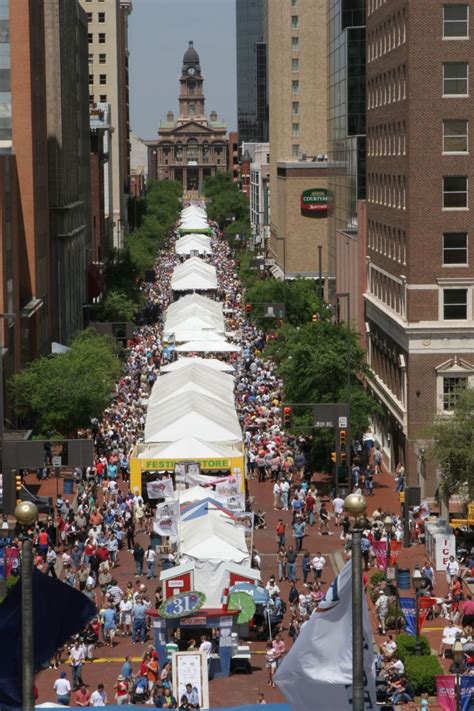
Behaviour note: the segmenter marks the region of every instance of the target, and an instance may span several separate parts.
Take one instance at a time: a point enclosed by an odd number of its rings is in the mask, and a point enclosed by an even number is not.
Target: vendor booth
[[[187,291],[217,291],[217,275],[215,266],[208,264],[197,257],[192,257],[182,264],[178,265],[174,270],[171,279],[171,289],[174,292]]]
[[[208,368],[229,374],[234,373],[234,367],[230,364],[221,360],[212,358],[190,357],[182,356],[178,358],[180,359],[160,367],[160,374],[165,374],[175,372],[180,370],[188,364],[197,362]]]

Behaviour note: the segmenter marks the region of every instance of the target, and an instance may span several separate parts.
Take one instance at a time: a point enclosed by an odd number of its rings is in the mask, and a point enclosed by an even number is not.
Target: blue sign
[[[162,603],[158,611],[160,616],[167,619],[180,618],[192,614],[198,610],[203,606],[206,599],[204,594],[196,591],[189,591],[175,595],[171,598],[169,598]]]
[[[414,598],[410,597],[400,597],[399,599],[400,605],[406,621],[405,630],[407,633],[416,636],[416,603]]]

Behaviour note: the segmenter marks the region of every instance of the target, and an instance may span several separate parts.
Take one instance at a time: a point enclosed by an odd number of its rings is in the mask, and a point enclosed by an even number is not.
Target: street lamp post
[[[384,527],[386,534],[386,560],[385,571],[387,574],[387,570],[390,565],[391,561],[391,535],[393,528],[393,521],[391,516],[387,514],[387,515],[384,519]]]
[[[351,494],[344,500],[344,507],[347,512],[354,517],[354,524],[351,529],[352,535],[352,640],[353,665],[352,706],[353,711],[364,711],[364,675],[363,652],[364,645],[363,632],[362,598],[363,594],[362,567],[362,556],[361,541],[363,528],[360,523],[360,517],[366,512],[367,504],[363,496],[356,494]]]
[[[31,541],[26,537],[22,545],[21,568],[21,585],[22,592],[21,601],[22,627],[21,631],[22,635],[22,707],[24,711],[32,711],[35,705],[34,694],[34,649],[33,626],[33,553]],[[22,526],[33,526],[38,517],[38,508],[31,502],[25,501],[18,504],[15,510],[15,517]]]
[[[412,576],[412,585],[415,591],[415,622],[416,628],[415,651],[415,656],[421,656],[421,647],[419,631],[419,600],[420,590],[422,586],[423,580],[421,572],[417,562],[413,571]]]
[[[461,678],[464,668],[464,651],[461,639],[461,635],[458,631],[452,649],[453,660],[456,677],[455,691],[456,703],[456,711],[461,711]]]

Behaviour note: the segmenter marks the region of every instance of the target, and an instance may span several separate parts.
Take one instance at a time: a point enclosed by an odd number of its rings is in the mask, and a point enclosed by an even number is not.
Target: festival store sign
[[[159,459],[147,460],[143,459],[142,462],[142,470],[148,471],[163,470],[175,470],[176,460],[163,460]],[[202,459],[196,460],[200,465],[201,470],[223,470],[230,469],[231,465],[231,460],[227,458],[223,459]]]
[[[308,189],[302,192],[300,202],[301,211],[309,213],[320,212],[325,212],[328,208],[328,190],[325,188],[314,188],[312,189]]]

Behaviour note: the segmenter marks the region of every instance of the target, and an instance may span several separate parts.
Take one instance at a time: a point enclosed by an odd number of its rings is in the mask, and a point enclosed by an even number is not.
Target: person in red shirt
[[[38,535],[38,547],[41,553],[44,563],[46,560],[46,556],[49,544],[51,542],[48,534],[45,529],[41,529]]]
[[[75,701],[77,706],[82,707],[86,707],[90,706],[90,700],[91,694],[88,690],[85,684],[82,684],[79,689],[75,694]]]
[[[462,605],[462,611],[463,615],[462,619],[461,624],[463,628],[468,627],[466,626],[474,627],[474,602],[471,594],[467,594],[466,598]]]
[[[99,558],[101,562],[106,562],[109,558],[109,551],[103,546],[98,546],[96,550],[96,554]]]
[[[314,524],[314,509],[316,501],[310,492],[309,492],[305,498],[305,504],[308,520],[308,524],[313,527]]]

